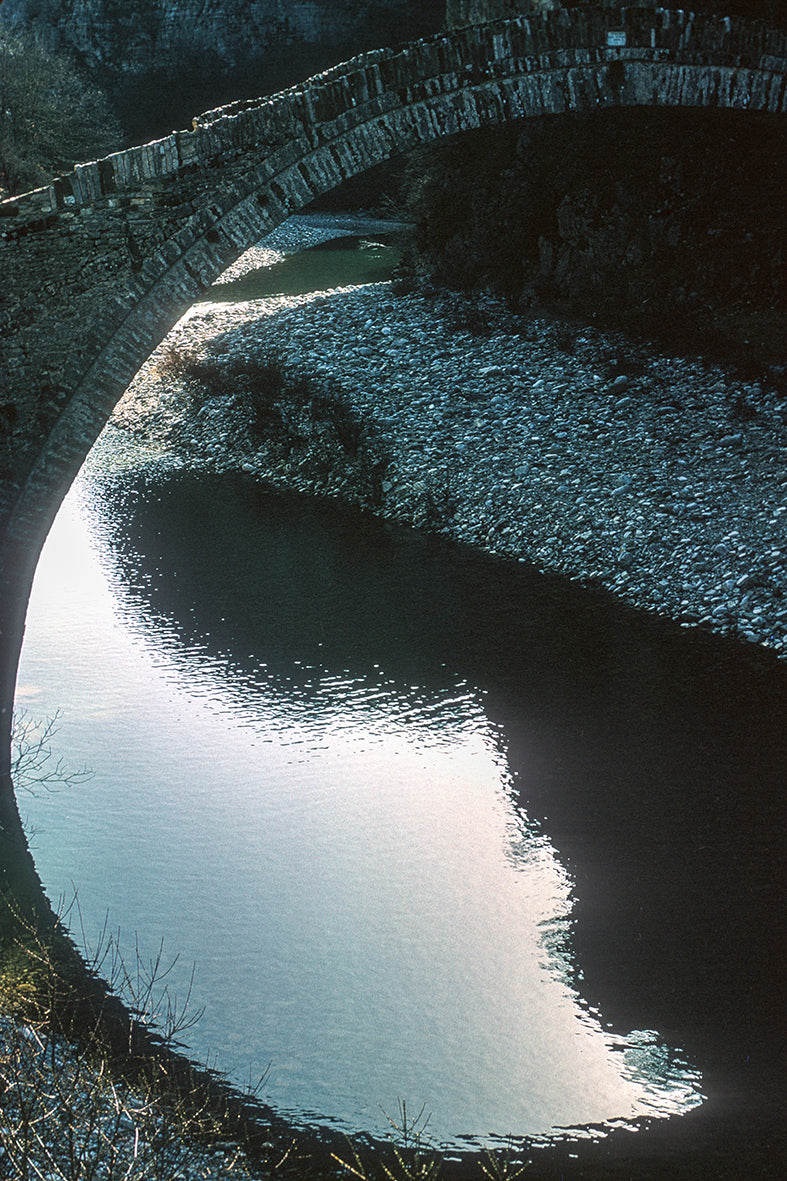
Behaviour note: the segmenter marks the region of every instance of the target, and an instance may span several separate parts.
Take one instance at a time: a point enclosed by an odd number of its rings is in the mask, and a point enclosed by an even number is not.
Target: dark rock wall
[[[550,9],[558,6],[557,0],[447,0],[446,11],[446,19],[449,29],[484,21],[499,19],[506,19],[538,10]]]
[[[521,307],[551,304],[626,316],[675,331],[720,310],[784,316],[787,304],[787,130],[770,118],[756,119],[739,112],[641,111],[543,120],[484,133],[447,146],[438,145],[415,161],[410,182],[410,203],[417,220],[414,265],[459,288],[491,287]]]
[[[599,7],[628,9],[647,5],[650,0],[446,0],[446,22],[448,28],[457,28],[465,25],[500,19],[507,19],[522,15],[527,16],[535,12],[564,8]],[[691,5],[685,5],[681,2],[666,0],[661,6],[665,8],[686,8],[695,13],[735,16],[747,19],[759,19],[784,27],[787,23],[787,0],[692,0]]]
[[[193,115],[237,98],[275,92],[362,51],[426,35],[442,28],[446,0],[420,0],[415,6],[407,0],[134,0],[133,5],[119,0],[0,0],[0,25],[34,29],[47,46],[69,52],[110,93],[133,141],[188,126]]]

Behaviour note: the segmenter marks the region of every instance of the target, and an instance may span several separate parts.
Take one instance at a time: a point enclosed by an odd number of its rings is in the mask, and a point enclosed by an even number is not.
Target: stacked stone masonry
[[[135,372],[183,312],[240,253],[313,198],[397,152],[462,131],[545,114],[631,106],[717,107],[782,114],[787,110],[787,38],[764,25],[641,7],[556,10],[458,30],[399,48],[369,52],[274,97],[240,102],[197,116],[192,128],[82,166],[43,188],[0,203],[0,257],[4,278],[0,309],[0,417],[3,490],[0,517],[13,532],[24,533],[65,487]]]
[[[457,133],[531,117],[642,106],[728,109],[753,115],[783,116],[787,110],[787,38],[763,25],[640,7],[601,8],[557,10],[457,30],[398,48],[371,51],[270,98],[239,102],[198,116],[191,128],[78,168],[41,189],[0,203],[0,603],[5,605],[0,627],[7,660],[0,662],[0,759],[8,763],[16,665],[24,628],[24,611],[40,550],[61,501],[107,418],[139,369],[183,313],[236,258],[312,199],[395,154]]]

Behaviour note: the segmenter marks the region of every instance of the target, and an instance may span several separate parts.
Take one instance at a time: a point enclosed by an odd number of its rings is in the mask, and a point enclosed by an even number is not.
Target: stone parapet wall
[[[570,0],[446,0],[446,27],[450,30],[474,24],[536,15],[542,12],[564,8],[573,9],[585,7],[604,8],[621,11],[634,8],[653,8],[653,0]],[[686,11],[687,18],[692,21],[698,16],[720,13],[749,21],[760,20],[783,28],[787,27],[787,0],[729,0],[717,4],[715,0],[692,0]]]
[[[174,322],[231,262],[298,208],[394,154],[462,132],[548,114],[646,106],[725,108],[783,114],[787,109],[786,37],[757,25],[638,7],[564,10],[456,31],[396,49],[373,50],[276,96],[234,103],[198,116],[192,128],[82,166],[44,188],[0,203],[0,266],[5,280],[0,295],[0,462],[3,470],[0,520],[35,518],[41,498],[67,483],[128,383]]]
[[[401,48],[368,52],[275,96],[238,101],[197,116],[192,129],[82,165],[49,186],[0,202],[0,233],[5,238],[17,225],[68,209],[90,205],[95,199],[211,164],[213,155],[220,155],[222,168],[230,156],[261,144],[272,149],[300,136],[321,138],[319,129],[341,117],[344,131],[361,123],[374,102],[380,110],[481,81],[485,78],[524,75],[570,64],[556,55],[585,47],[599,47],[612,60],[634,60],[638,50],[659,50],[688,65],[728,66],[782,73],[787,67],[787,34],[765,26],[721,17],[696,17],[690,12],[632,6],[624,9],[611,5],[589,9],[546,11],[528,20],[511,21],[498,31],[480,27],[461,30],[458,41],[442,35]],[[768,100],[769,109],[781,110],[777,100]]]
[[[443,0],[336,0],[137,0],[123,5],[114,0],[1,0],[0,28],[30,28],[46,47],[67,53],[108,93],[133,137],[149,139],[186,124],[195,111],[239,95],[276,92],[354,54],[385,44],[401,43],[437,32],[443,24]]]

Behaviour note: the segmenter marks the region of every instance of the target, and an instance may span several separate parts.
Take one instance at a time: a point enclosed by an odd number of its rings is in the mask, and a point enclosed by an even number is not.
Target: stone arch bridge
[[[278,95],[240,102],[197,116],[192,128],[78,167],[46,187],[0,202],[0,711],[0,770],[9,748],[10,711],[28,593],[41,547],[59,505],[84,458],[136,372],[182,314],[240,254],[317,196],[399,152],[460,132],[541,115],[632,107],[722,108],[784,115],[787,110],[787,35],[754,23],[640,6],[607,7],[562,9],[461,28],[416,43],[366,53]]]

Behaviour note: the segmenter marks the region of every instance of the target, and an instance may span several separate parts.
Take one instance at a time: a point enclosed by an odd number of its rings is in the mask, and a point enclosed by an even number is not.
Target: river
[[[383,1135],[403,1099],[412,1113],[424,1106],[436,1141],[462,1148],[517,1140],[583,1142],[641,1135],[654,1126],[691,1128],[695,1141],[738,1125],[772,1128],[780,1100],[774,1038],[782,1026],[778,962],[787,686],[778,663],[622,608],[611,598],[334,505],[266,491],[243,475],[188,472],[107,429],[72,489],[50,535],[36,575],[18,683],[17,706],[42,719],[61,711],[54,753],[92,776],[20,799],[38,870],[51,899],[76,900],[88,944],[108,925],[129,955],[176,957],[168,983],[205,1009],[187,1038],[191,1051],[240,1083],[264,1074],[262,1098],[295,1122]]]

